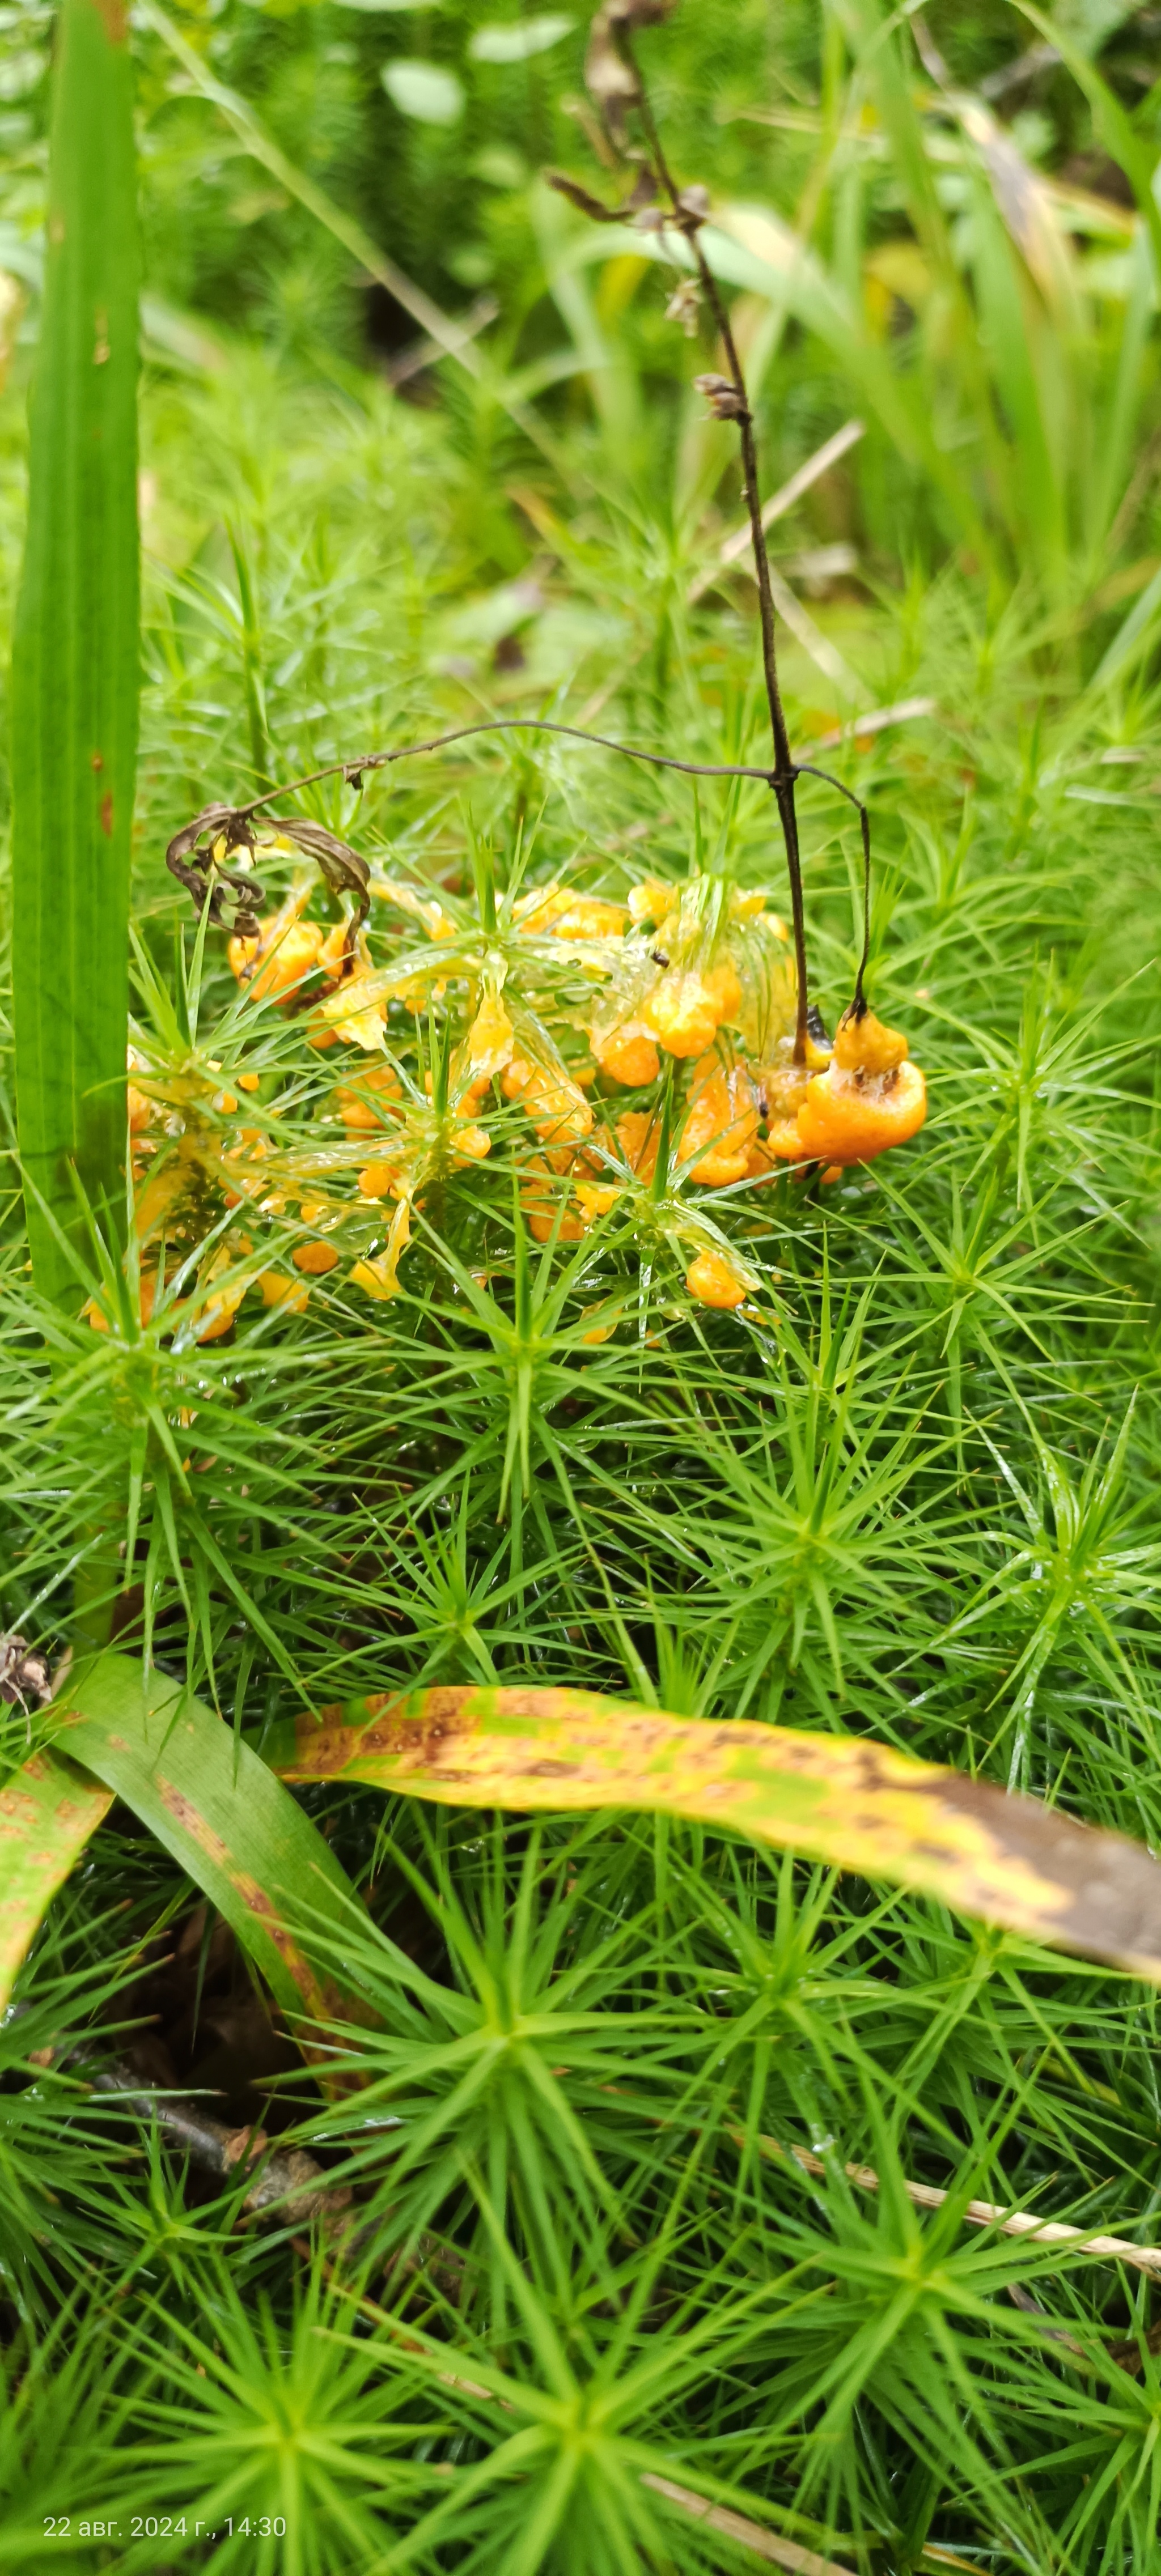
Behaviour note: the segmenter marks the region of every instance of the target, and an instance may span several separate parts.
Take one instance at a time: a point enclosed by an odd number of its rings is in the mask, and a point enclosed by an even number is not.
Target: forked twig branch
[[[267,814],[268,807],[336,776],[358,790],[365,774],[483,735],[519,730],[540,731],[578,741],[645,764],[691,776],[752,779],[779,791],[778,773],[766,765],[690,761],[623,743],[587,730],[545,718],[513,717],[481,720],[411,744],[334,762],[234,806],[219,802],[207,806],[173,837],[166,850],[166,865],[191,895],[198,915],[208,900],[210,919],[220,923],[222,893],[228,889],[238,898],[237,929],[250,936],[258,929],[251,907],[263,897],[256,880],[229,870],[228,859],[241,851],[252,854],[256,846],[254,818],[262,813],[271,827],[284,832],[317,861],[334,890],[347,884],[359,897],[355,928],[365,917],[369,898],[367,861],[331,832],[300,818]],[[866,1008],[863,989],[870,937],[870,822],[867,807],[843,781],[813,763],[790,764],[790,789],[799,776],[811,775],[830,785],[859,812],[864,860],[863,940],[853,1008],[859,1018]],[[803,979],[803,957],[796,940],[799,1017],[805,1027],[809,1004]],[[212,847],[224,841],[223,863],[213,862]],[[210,849],[199,846],[209,835]]]

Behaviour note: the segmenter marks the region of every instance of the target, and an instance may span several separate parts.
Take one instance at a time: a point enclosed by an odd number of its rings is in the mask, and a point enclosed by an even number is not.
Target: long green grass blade
[[[209,1710],[156,1672],[146,1685],[139,1663],[110,1653],[99,1658],[70,1685],[63,1714],[62,1748],[126,1803],[208,1896],[254,1960],[284,2011],[322,2023],[362,2016],[359,1998],[311,1957],[311,1926],[325,1934],[329,1956],[340,1945],[357,1902],[351,1884],[320,1833],[267,1766]]]
[[[1155,192],[1156,158],[1105,79],[1054,13],[1051,18],[1030,0],[1013,0],[1013,6],[1053,47],[1088,101],[1096,137],[1130,182],[1139,213],[1148,232],[1158,270],[1161,275],[1161,212]]]
[[[1124,672],[1147,647],[1161,607],[1161,573],[1156,573],[1126,616],[1107,649],[1089,686],[1094,694]]]
[[[13,877],[14,1003],[18,1118],[35,1274],[46,1295],[69,1297],[72,1268],[44,1208],[66,1229],[78,1222],[74,1169],[91,1204],[114,1213],[123,1196],[129,865],[137,733],[138,665],[138,542],[136,508],[137,261],[132,85],[127,16],[118,0],[64,0],[59,19],[42,334],[32,398],[28,532],[14,643]]]
[[[112,1804],[113,1792],[71,1763],[48,1750],[33,1756],[0,1789],[0,2014],[8,2002],[17,1972],[48,1905]]]
[[[1161,1866],[1146,1850],[1119,1836],[1094,1832],[1031,1800],[863,1739],[801,1732],[741,1721],[718,1726],[571,1690],[456,1688],[393,1697],[382,1695],[302,1719],[270,1740],[266,1756],[287,1781],[357,1780],[443,1803],[539,1810],[629,1808],[684,1816],[930,1895],[959,1911],[1044,1941],[1063,1944],[1161,1982]]]

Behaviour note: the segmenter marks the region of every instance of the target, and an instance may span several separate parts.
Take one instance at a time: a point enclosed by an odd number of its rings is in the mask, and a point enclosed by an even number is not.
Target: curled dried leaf
[[[0,1637],[0,1702],[27,1708],[29,1704],[44,1705],[52,1698],[47,1659],[38,1651],[31,1649],[23,1637],[15,1632]]]
[[[277,830],[316,862],[329,888],[335,893],[352,892],[357,898],[359,924],[369,912],[369,864],[347,844],[325,827],[306,818],[292,817],[278,822]]]
[[[236,897],[235,930],[242,937],[257,935],[255,906],[264,900],[263,889],[253,877],[230,870],[228,859],[244,857],[248,865],[256,841],[249,819],[226,804],[210,804],[169,841],[166,852],[166,866],[191,896],[198,919],[208,902],[209,921],[222,924],[222,900],[227,891]],[[202,851],[197,846],[206,833],[212,834],[210,845]]]
[[[207,904],[211,923],[222,924],[222,896],[227,890],[236,897],[235,934],[242,939],[260,935],[256,908],[264,899],[263,888],[250,873],[240,874],[229,866],[232,860],[248,871],[258,842],[249,816],[221,803],[207,806],[168,843],[165,865],[191,895],[198,918]],[[346,940],[346,954],[353,960],[357,933],[370,909],[368,862],[326,827],[308,818],[271,819],[278,834],[314,860],[332,893],[353,893],[357,908]],[[208,836],[206,848],[198,846]]]

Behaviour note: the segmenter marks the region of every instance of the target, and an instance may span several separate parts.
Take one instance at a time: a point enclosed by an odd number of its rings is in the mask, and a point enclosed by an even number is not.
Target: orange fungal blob
[[[628,1087],[644,1087],[655,1081],[660,1073],[660,1061],[654,1037],[640,1018],[624,1021],[603,1039],[593,1042],[593,1050],[598,1066],[610,1078]]]
[[[723,1015],[717,992],[695,971],[668,970],[645,1001],[642,1016],[649,1029],[669,1054],[679,1058],[699,1057],[711,1045]]]
[[[338,1265],[339,1255],[333,1244],[320,1239],[306,1242],[295,1248],[291,1257],[295,1267],[306,1276],[323,1276]]]
[[[743,1179],[747,1173],[749,1153],[758,1133],[757,1105],[749,1074],[741,1064],[728,1070],[711,1059],[707,1069],[697,1068],[690,1107],[679,1138],[678,1155],[681,1163],[691,1163],[691,1178],[708,1186],[725,1186]]]
[[[686,1287],[689,1294],[699,1302],[719,1310],[732,1310],[744,1303],[748,1290],[723,1254],[713,1249],[707,1249],[695,1257],[686,1274]]]
[[[908,1060],[906,1040],[867,1011],[857,1019],[849,1012],[840,1025],[830,1066],[810,1082],[796,1116],[802,1154],[838,1167],[865,1161],[913,1136],[925,1122],[926,1090],[923,1072]]]

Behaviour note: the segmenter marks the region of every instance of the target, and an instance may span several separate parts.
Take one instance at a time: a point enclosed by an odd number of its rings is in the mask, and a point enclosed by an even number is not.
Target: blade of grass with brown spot
[[[285,2012],[321,2025],[366,2016],[358,1995],[312,1954],[312,1935],[324,1939],[329,1963],[339,1951],[357,1903],[353,1887],[320,1832],[269,1768],[207,1707],[155,1672],[146,1685],[139,1663],[108,1653],[71,1681],[61,1708],[61,1749],[128,1805],[227,1920]]]
[[[138,363],[137,258],[132,80],[127,13],[120,0],[63,0],[57,30],[43,315],[31,402],[28,527],[13,654],[13,986],[18,1132],[27,1184],[29,1232],[37,1285],[54,1300],[73,1300],[77,1280],[59,1234],[78,1230],[75,1174],[102,1221],[118,1232],[124,1198],[129,866],[135,775],[139,665],[136,394]]]
[[[263,1751],[287,1781],[355,1780],[442,1803],[536,1811],[634,1809],[686,1817],[933,1897],[959,1912],[1048,1943],[1060,1944],[1161,1983],[1161,1866],[1144,1848],[1120,1836],[1085,1827],[1032,1800],[864,1739],[798,1732],[744,1721],[713,1724],[568,1690],[439,1688],[405,1697],[382,1696],[334,1708],[275,1733]]]
[[[75,1765],[49,1750],[35,1754],[0,1787],[0,2014],[5,2009],[18,1970],[51,1899],[69,1875],[81,1853],[112,1804],[113,1792]]]

